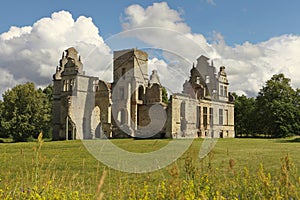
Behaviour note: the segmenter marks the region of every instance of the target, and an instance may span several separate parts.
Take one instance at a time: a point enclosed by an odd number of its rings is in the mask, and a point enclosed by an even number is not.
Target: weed
[[[108,199],[143,199],[147,200],[156,199],[162,200],[167,199],[300,199],[300,177],[290,154],[280,153],[271,150],[274,145],[274,149],[283,148],[288,150],[296,155],[299,144],[293,143],[288,145],[276,143],[268,146],[268,152],[263,152],[266,147],[252,146],[257,143],[266,144],[265,140],[231,140],[219,140],[222,148],[217,146],[208,156],[201,160],[196,158],[197,152],[195,145],[181,158],[165,169],[147,174],[130,174],[117,171],[106,167],[86,153],[78,141],[56,142],[43,143],[41,134],[36,143],[8,144],[1,145],[0,195],[0,199],[69,199],[73,200],[86,199],[95,199],[99,200]],[[131,143],[143,142],[146,153],[146,141],[138,141],[124,140]],[[161,146],[165,141],[158,141],[155,145]],[[243,143],[244,149],[241,149],[239,143]],[[278,157],[283,157],[279,162]],[[74,152],[78,153],[74,157]],[[299,159],[295,159],[296,164]],[[124,143],[123,139],[120,143]]]

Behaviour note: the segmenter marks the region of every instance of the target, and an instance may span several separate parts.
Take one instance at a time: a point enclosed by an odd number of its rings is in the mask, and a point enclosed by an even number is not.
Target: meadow
[[[214,148],[205,158],[201,159],[197,156],[203,139],[195,139],[187,152],[173,163],[163,169],[148,173],[135,174],[117,171],[106,166],[93,157],[86,149],[81,141],[67,141],[45,142],[40,138],[37,142],[17,143],[0,143],[0,199],[300,199],[300,174],[297,169],[300,165],[300,139],[295,137],[283,139],[219,139]],[[134,152],[150,152],[159,149],[168,144],[169,140],[150,140],[114,139],[113,143],[126,150]]]

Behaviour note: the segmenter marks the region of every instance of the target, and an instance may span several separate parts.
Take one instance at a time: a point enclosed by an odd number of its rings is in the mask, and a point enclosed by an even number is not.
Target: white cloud
[[[181,13],[177,11],[170,8],[166,2],[159,3],[155,3],[145,9],[139,5],[132,5],[126,8],[125,12],[126,16],[124,17],[122,26],[124,30],[135,30],[133,31],[129,31],[130,36],[134,35],[135,36],[145,42],[158,49],[163,49],[174,53],[189,59],[193,59],[200,54],[208,54],[212,52],[212,48],[208,45],[204,36],[200,34],[193,34],[190,27],[185,23],[181,16]]]
[[[206,0],[206,2],[212,5],[216,5],[215,1],[213,0]]]
[[[214,33],[213,41],[210,45],[202,34],[193,33],[190,28],[183,20],[179,12],[170,8],[166,2],[156,3],[145,9],[138,5],[129,6],[125,11],[126,15],[123,20],[123,28],[133,34],[145,43],[157,49],[162,49],[164,57],[166,61],[166,67],[171,62],[178,62],[173,67],[174,70],[178,70],[183,69],[185,75],[191,67],[191,63],[202,54],[209,57],[214,60],[215,67],[225,65],[231,86],[230,90],[238,92],[240,94],[256,95],[260,88],[262,87],[266,80],[270,79],[273,74],[282,72],[288,77],[292,79],[292,85],[295,87],[300,87],[299,71],[300,61],[299,54],[300,56],[300,36],[292,35],[284,35],[272,38],[264,42],[253,44],[248,42],[232,47],[227,45],[220,33]],[[169,71],[161,71],[160,77],[169,77],[172,73]],[[181,89],[182,83],[177,80],[177,84]],[[183,63],[181,57],[186,58],[187,62]],[[211,0],[210,3],[215,3]]]
[[[67,48],[73,46],[80,52],[84,65],[84,69],[88,75],[98,76],[102,79],[110,81],[112,77],[112,60],[111,51],[107,44],[119,44],[123,42],[130,45],[130,40],[124,40],[124,36],[136,37],[144,42],[146,46],[162,52],[162,56],[150,55],[149,64],[149,69],[157,69],[161,78],[161,82],[167,86],[173,92],[181,92],[183,81],[189,77],[189,72],[193,62],[202,54],[213,59],[216,66],[225,65],[231,86],[230,90],[242,94],[255,95],[262,86],[273,74],[282,72],[291,79],[293,87],[300,87],[300,72],[298,68],[300,64],[300,36],[294,35],[282,35],[257,44],[246,43],[233,46],[228,46],[220,33],[214,33],[213,39],[210,44],[202,34],[194,33],[181,16],[182,12],[170,8],[166,2],[154,4],[146,8],[137,5],[133,5],[126,8],[122,25],[126,33],[114,38],[104,41],[91,18],[81,16],[74,20],[70,13],[65,11],[55,12],[48,18],[42,18],[31,26],[23,27],[11,27],[10,30],[0,35],[0,93],[18,84],[27,81],[32,81],[40,86],[49,84],[62,53]],[[136,42],[129,47],[136,47]],[[137,48],[143,49],[142,45]]]
[[[13,26],[12,26],[8,32],[1,34],[0,38],[4,40],[8,40],[12,39],[16,37],[19,37],[24,34],[30,33],[32,29],[30,26],[20,28]]]
[[[180,13],[174,10],[170,9],[166,2],[162,2],[160,3],[155,3],[151,6],[145,9],[139,5],[135,4],[130,6],[126,8],[125,13],[128,16],[124,19],[123,28],[125,29],[140,28],[144,28],[146,24],[147,26],[148,27],[162,27],[177,31],[181,33],[186,33],[190,32],[190,27],[189,27],[184,23],[182,17],[181,19]]]
[[[151,6],[145,9],[139,5],[133,5],[128,7],[125,11],[126,16],[123,19],[123,27],[126,32],[128,37],[134,36],[147,44],[145,47],[149,46],[155,50],[162,51],[164,59],[167,63],[167,70],[161,71],[158,69],[163,84],[167,87],[169,86],[165,84],[171,83],[169,88],[174,92],[180,92],[182,89],[182,85],[185,79],[189,77],[190,68],[193,62],[195,62],[196,58],[203,54],[213,56],[217,56],[215,50],[207,42],[206,38],[200,34],[195,34],[191,32],[191,28],[185,23],[181,16],[181,12],[179,12],[170,8],[167,3],[163,2],[161,3],[155,3]],[[145,46],[138,46],[142,50]],[[169,81],[164,82],[164,78]]]
[[[262,87],[266,80],[270,79],[272,75],[279,73],[284,73],[286,77],[291,78],[293,87],[300,87],[300,82],[299,78],[300,74],[298,68],[300,65],[300,60],[299,56],[300,52],[299,45],[300,47],[300,36],[290,35],[284,35],[272,38],[267,41],[255,44],[247,42],[241,45],[237,45],[233,47],[224,46],[224,44],[215,44],[213,45],[217,50],[221,56],[215,63],[222,65],[228,66],[227,68],[229,79],[231,83],[233,91],[243,91],[248,94],[252,95],[256,95],[259,90]]]
[[[8,71],[4,69],[5,70],[1,70],[0,77],[0,81],[1,89],[4,91],[10,88],[11,86],[16,84],[17,82],[14,78],[12,74]]]
[[[148,68],[150,72],[153,70],[157,70],[160,80],[161,84],[168,90],[168,94],[179,93],[182,91],[182,85],[179,85],[179,87],[178,87],[178,83],[183,83],[185,80],[188,74],[181,71],[180,72],[180,68],[173,66],[175,65],[171,63],[167,64],[164,60],[160,60],[157,58],[153,58],[148,60]],[[167,76],[165,75],[168,74]]]
[[[74,46],[82,56],[85,70],[87,74],[96,76],[101,74],[101,70],[104,70],[108,62],[111,58],[110,52],[110,48],[104,44],[103,38],[99,34],[98,28],[93,24],[92,19],[82,16],[75,20],[69,12],[66,11],[54,12],[49,18],[43,18],[34,23],[32,26],[22,27],[11,27],[10,30],[0,35],[0,58],[1,62],[0,67],[0,93],[2,93],[7,89],[26,81],[31,81],[36,83],[36,85],[41,86],[51,83],[52,75],[55,71],[57,65],[63,51],[69,47]],[[111,77],[105,77],[108,79]]]

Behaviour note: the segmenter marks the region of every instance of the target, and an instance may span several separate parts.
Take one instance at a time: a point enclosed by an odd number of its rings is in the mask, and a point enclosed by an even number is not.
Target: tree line
[[[276,74],[269,80],[265,84],[259,92],[256,98],[252,97],[249,98],[243,95],[239,96],[235,94],[235,132],[237,137],[272,137],[276,138],[281,137],[287,137],[300,134],[300,109],[299,105],[300,97],[300,92],[299,88],[293,89],[290,83],[290,79],[285,77],[281,72],[280,74]]]
[[[293,89],[290,84],[290,79],[286,78],[283,74],[275,74],[271,79],[266,82],[256,97],[247,97],[243,95],[240,96],[234,93],[235,99],[235,132],[237,137],[286,137],[300,134],[300,106],[299,108],[300,93],[300,89]],[[52,128],[51,120],[52,116],[52,98],[53,86],[49,85],[43,89],[36,89],[34,83],[28,83],[15,86],[15,87],[4,92],[2,96],[4,100],[0,100],[0,137],[12,137],[14,141],[27,141],[37,137],[40,132],[44,132],[44,136],[51,138]]]

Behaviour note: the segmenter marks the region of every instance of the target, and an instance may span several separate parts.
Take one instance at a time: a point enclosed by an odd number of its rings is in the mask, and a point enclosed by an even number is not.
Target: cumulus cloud
[[[246,94],[250,96],[255,96],[266,80],[270,79],[273,74],[278,73],[283,73],[288,77],[292,79],[292,84],[295,88],[300,86],[298,65],[300,67],[300,60],[299,56],[300,52],[300,36],[292,35],[284,35],[272,38],[264,42],[253,44],[249,42],[233,46],[228,46],[220,33],[215,33],[211,43],[201,34],[193,33],[190,27],[184,21],[180,12],[170,8],[166,2],[155,3],[151,6],[144,8],[138,5],[129,6],[125,11],[126,16],[123,19],[123,28],[131,34],[133,34],[139,39],[157,49],[161,49],[164,55],[161,61],[153,59],[151,65],[157,63],[160,67],[163,60],[165,64],[160,75],[162,77],[170,77],[171,72],[165,70],[169,63],[175,63],[172,69],[176,71],[181,70],[183,74],[187,74],[192,64],[201,54],[213,59],[215,66],[225,66],[231,86],[230,90],[242,94]],[[177,82],[178,87],[181,87],[182,83]],[[208,2],[214,3],[212,0]]]
[[[122,19],[123,23],[122,25],[127,37],[135,37],[147,44],[138,47],[142,49],[146,46],[147,51],[150,48],[161,52],[163,59],[160,56],[156,57],[150,54],[150,58],[157,58],[162,59],[159,61],[155,60],[150,60],[149,67],[156,63],[160,66],[164,62],[166,65],[161,72],[159,67],[158,70],[163,84],[167,87],[169,85],[172,92],[182,92],[182,85],[185,79],[189,77],[189,72],[193,62],[195,62],[196,58],[203,54],[206,55],[217,56],[215,51],[203,35],[192,33],[191,28],[186,24],[181,16],[181,12],[171,9],[166,2],[156,3],[146,8],[144,8],[139,5],[132,5],[125,9],[125,17]]]
[[[155,48],[169,51],[189,59],[194,58],[200,54],[211,54],[213,50],[207,43],[206,39],[203,35],[199,34],[193,34],[190,27],[185,23],[181,16],[179,12],[170,8],[166,2],[162,2],[160,3],[155,3],[145,9],[139,5],[132,5],[125,9],[125,13],[126,15],[123,19],[123,23],[122,25],[124,30],[128,31],[128,35],[132,36],[133,35],[143,41]]]
[[[291,79],[293,87],[300,87],[300,72],[298,68],[300,64],[300,35],[284,35],[272,38],[266,41],[255,44],[248,42],[229,47],[220,33],[214,33],[213,38],[208,41],[202,34],[192,32],[191,28],[185,22],[182,16],[182,12],[170,8],[166,2],[160,2],[144,8],[139,5],[131,5],[125,9],[125,14],[122,20],[122,26],[125,32],[104,41],[91,18],[81,16],[76,19],[67,11],[54,12],[50,17],[40,19],[31,26],[21,27],[11,27],[7,32],[0,34],[0,92],[26,81],[33,81],[39,86],[44,86],[50,83],[54,72],[63,51],[69,47],[73,46],[80,52],[84,65],[84,69],[87,75],[97,76],[107,81],[112,81],[112,60],[111,49],[121,49],[114,47],[124,45],[128,48],[138,47],[143,50],[144,46],[150,52],[149,69],[157,69],[160,75],[162,83],[173,92],[181,92],[184,80],[188,78],[192,64],[200,55],[204,55],[212,59],[217,67],[225,65],[230,83],[230,90],[242,94],[255,96],[264,83],[275,73],[283,73]],[[142,42],[138,43],[133,38],[137,39]],[[151,54],[154,50],[159,54]]]
[[[127,16],[124,20],[123,27],[124,29],[141,28],[145,27],[145,23],[148,27],[165,27],[182,33],[186,33],[190,32],[190,27],[186,25],[180,15],[180,13],[175,10],[170,9],[167,3],[166,2],[163,2],[159,3],[155,3],[151,6],[150,6],[145,9],[139,5],[135,4],[130,6],[126,8],[125,13]]]
[[[168,94],[179,93],[182,91],[182,83],[187,79],[185,78],[189,77],[188,73],[184,71],[180,68],[176,67],[176,63],[168,63],[163,60],[156,58],[149,59],[148,66],[149,71],[156,70],[157,70],[158,74],[159,75],[161,84],[168,90]]]
[[[0,35],[0,93],[2,93],[7,89],[19,84],[29,81],[35,82],[37,86],[44,86],[51,83],[52,75],[55,71],[56,66],[63,51],[73,45],[82,55],[86,73],[92,75],[100,74],[104,67],[111,58],[110,49],[104,42],[102,37],[99,34],[98,28],[93,24],[92,19],[82,16],[75,20],[69,12],[66,11],[54,12],[49,18],[43,18],[34,23],[32,26],[22,27],[11,27],[10,30]],[[105,77],[109,79],[111,77]]]
[[[300,61],[299,57],[300,51],[298,47],[300,46],[300,37],[293,35],[283,35],[281,36],[272,38],[267,41],[255,44],[247,42],[241,45],[235,45],[235,47],[229,47],[223,44],[224,42],[214,44],[213,46],[221,56],[220,58],[216,59],[216,64],[228,66],[227,68],[228,74],[232,84],[232,90],[237,91],[251,95],[256,95],[260,88],[262,87],[266,80],[270,79],[273,74],[283,73],[288,77],[292,79],[292,85],[298,88],[300,85],[299,77],[300,73],[298,69],[300,65]]]

